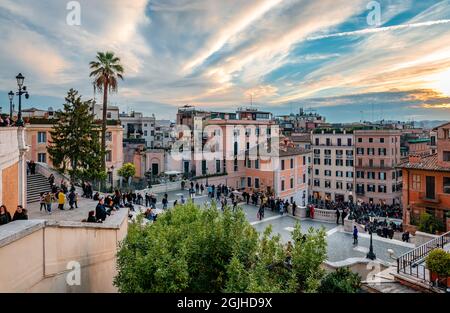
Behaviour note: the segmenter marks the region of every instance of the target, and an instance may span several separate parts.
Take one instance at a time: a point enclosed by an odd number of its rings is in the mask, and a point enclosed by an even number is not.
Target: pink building
[[[402,190],[402,183],[401,170],[396,168],[400,161],[401,156],[400,147],[400,142],[401,130],[375,129],[377,130],[357,130],[354,132],[355,138],[355,153],[356,159],[355,168],[355,172],[356,193],[357,199],[365,202],[384,203],[391,204],[400,202]]]

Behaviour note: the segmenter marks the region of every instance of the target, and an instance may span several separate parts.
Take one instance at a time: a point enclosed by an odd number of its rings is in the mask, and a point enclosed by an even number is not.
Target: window
[[[326,180],[325,183],[325,188],[331,188],[331,182]]]
[[[342,156],[343,154],[343,150],[336,150],[336,156]]]
[[[247,160],[247,168],[251,168],[251,160],[249,157]]]
[[[238,152],[238,142],[234,142],[234,156],[237,156]]]
[[[376,188],[375,190],[375,185],[371,184],[368,184],[367,187],[367,191],[370,192],[375,192]]]
[[[294,178],[290,178],[290,188],[293,189],[294,187]]]
[[[364,155],[364,148],[357,148],[357,152],[356,150],[357,154],[358,155]]]
[[[46,153],[38,153],[38,162],[42,163],[46,163]]]
[[[364,178],[364,171],[357,171],[356,173],[356,177],[359,178],[365,179]]]
[[[315,165],[320,165],[320,158],[314,158],[314,160],[313,161]]]
[[[329,170],[325,170],[324,173],[325,176],[331,176],[331,171]]]
[[[281,170],[285,170],[285,160],[281,160]]]
[[[361,143],[362,143],[362,138],[358,138],[358,142]]]
[[[384,160],[380,160],[380,167],[383,168],[385,167],[385,163]]]
[[[343,183],[341,182],[336,182],[336,189],[343,189]]]
[[[385,185],[379,185],[378,188],[378,192],[381,193],[386,193],[387,189]]]
[[[236,159],[238,158],[234,159],[234,170],[235,172],[238,171],[238,159]]]
[[[306,165],[306,156],[303,156],[303,165]]]
[[[385,142],[384,138],[380,138],[380,143],[384,143]]]
[[[260,165],[260,161],[261,160],[257,159],[255,161],[255,169],[259,169]]]
[[[316,138],[315,141],[315,145],[319,145],[319,138]]]
[[[367,172],[367,179],[375,179],[375,172]]]
[[[41,143],[46,143],[47,141],[46,136],[46,132],[38,132],[38,141],[39,145]]]
[[[369,138],[369,143],[373,143],[373,138]]]
[[[294,167],[294,160],[292,157],[290,160],[290,168],[293,169]]]
[[[255,178],[255,188],[260,188],[259,178]]]
[[[443,193],[450,194],[450,177],[444,177],[443,180]]]
[[[247,179],[247,187],[251,187],[252,185],[252,179],[253,178],[249,177]]]
[[[281,182],[281,191],[284,191],[285,189],[285,182],[283,179]]]
[[[202,175],[206,175],[207,173],[207,164],[206,160],[202,160]]]
[[[304,173],[303,175],[302,179],[303,178],[302,182],[305,183],[306,183],[306,176]]]
[[[450,151],[444,151],[443,154],[443,161],[450,161]]]
[[[347,158],[346,162],[346,166],[348,166],[353,167],[354,163],[354,161],[352,160],[348,160]]]
[[[343,160],[341,159],[336,159],[336,166],[343,166]]]
[[[320,155],[320,151],[322,150],[319,149],[314,149],[314,154],[319,155]]]
[[[107,112],[107,118],[110,119],[112,118],[112,113],[111,112]]]
[[[326,138],[326,145],[329,146],[331,145],[331,139],[330,138]]]
[[[365,192],[365,185],[363,184],[357,184],[356,193],[359,194],[364,194]]]
[[[369,167],[373,167],[373,159],[369,159]]]
[[[147,136],[148,134],[147,130],[144,130],[144,136]]]
[[[343,177],[343,171],[336,171],[336,177]]]
[[[106,163],[107,162],[111,162],[112,160],[112,152],[113,151],[110,150],[106,151],[105,156]]]
[[[367,151],[368,155],[374,155],[375,153],[375,149],[373,148],[368,148]]]
[[[353,178],[353,176],[354,176],[352,171],[347,171],[346,173],[346,177],[349,178]]]
[[[420,191],[421,189],[421,176],[419,175],[413,174],[412,177],[412,190]]]
[[[328,165],[331,166],[331,159],[324,159],[324,165]]]
[[[220,160],[216,160],[216,173],[220,173],[221,169],[221,162]]]
[[[346,150],[346,156],[349,157],[353,157],[353,150]]]
[[[339,138],[337,140],[337,145],[340,146],[342,145],[342,140],[343,139]]]
[[[318,179],[314,179],[314,186],[316,187],[320,187],[320,180]]]
[[[386,180],[386,173],[384,172],[380,172],[379,175],[379,179],[382,180]]]
[[[347,138],[347,146],[352,146],[352,139],[351,138]]]
[[[378,150],[378,154],[381,155],[385,156],[387,152],[387,149],[385,148],[379,148]]]
[[[346,186],[347,191],[352,191],[353,189],[353,183],[347,183]]]
[[[330,149],[326,149],[324,150],[325,156],[331,156],[331,150]]]

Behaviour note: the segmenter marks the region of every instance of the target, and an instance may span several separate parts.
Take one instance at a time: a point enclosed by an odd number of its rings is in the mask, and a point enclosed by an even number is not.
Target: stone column
[[[25,127],[19,127],[17,133],[17,138],[19,154],[18,171],[18,183],[19,193],[18,191],[19,196],[18,203],[25,207],[26,207],[27,203],[27,190],[26,167],[26,159],[25,155],[29,148],[26,144],[25,139]]]

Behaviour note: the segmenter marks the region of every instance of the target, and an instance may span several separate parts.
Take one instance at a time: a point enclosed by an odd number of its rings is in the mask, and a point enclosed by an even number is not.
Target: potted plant
[[[450,274],[450,254],[442,249],[435,249],[429,253],[429,254],[426,258],[426,267],[430,270],[431,276],[431,280],[434,282],[441,279],[445,279],[446,285],[448,287],[450,287],[450,282],[449,278]]]

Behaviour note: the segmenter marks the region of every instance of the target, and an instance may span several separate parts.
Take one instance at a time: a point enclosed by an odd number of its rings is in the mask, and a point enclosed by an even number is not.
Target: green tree
[[[423,232],[428,232],[426,233],[434,234],[438,231],[444,231],[445,228],[443,222],[435,217],[435,216],[425,212],[420,215],[419,224],[419,230]]]
[[[134,176],[136,173],[136,168],[134,164],[132,163],[125,163],[118,171],[118,175],[122,177],[127,181],[130,177],[134,177]]]
[[[57,121],[53,126],[51,133],[51,137],[50,144],[47,148],[54,166],[60,171],[64,173],[68,173],[72,179],[80,178],[91,179],[103,178],[106,174],[101,171],[101,165],[102,157],[99,138],[100,130],[93,117],[90,110],[93,101],[83,101],[76,90],[70,89],[65,99],[64,110],[55,113]]]
[[[106,137],[108,92],[117,92],[118,88],[118,79],[123,80],[124,69],[120,62],[120,58],[116,57],[113,52],[98,52],[95,61],[90,62],[90,68],[92,71],[89,76],[94,78],[93,82],[96,89],[103,93],[103,103],[101,139],[101,151],[102,155],[105,155],[106,147]],[[102,172],[106,172],[106,161],[104,158],[101,165]]]
[[[118,274],[113,282],[121,292],[282,292],[315,291],[323,274],[319,267],[326,257],[325,230],[316,231],[312,229],[305,234],[301,233],[299,224],[296,227],[294,239],[289,250],[278,235],[273,235],[270,227],[260,236],[247,220],[243,211],[226,209],[223,214],[214,206],[201,208],[189,202],[185,205],[179,205],[159,216],[156,222],[150,225],[142,225],[139,220],[130,225],[128,235],[121,245],[118,254]]]
[[[327,274],[321,282],[319,289],[319,293],[355,293],[359,291],[361,286],[361,278],[359,274],[351,272],[347,267],[341,267],[335,271]]]

